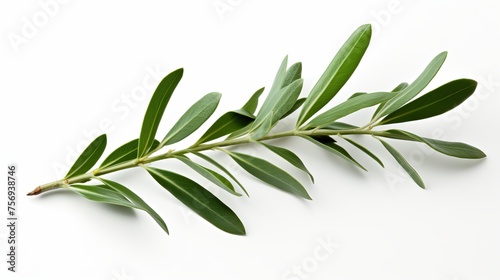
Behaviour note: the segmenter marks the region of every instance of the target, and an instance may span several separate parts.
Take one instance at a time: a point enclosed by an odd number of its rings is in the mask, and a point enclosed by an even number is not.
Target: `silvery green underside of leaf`
[[[437,75],[447,56],[447,52],[441,52],[429,62],[420,75],[410,83],[394,83],[395,89],[381,89],[371,93],[359,88],[354,92],[345,92],[343,88],[360,63],[370,43],[372,30],[370,25],[363,25],[354,31],[335,55],[317,81],[312,84],[302,78],[302,63],[288,64],[289,57],[285,56],[277,70],[272,84],[268,89],[261,87],[232,110],[224,112],[213,118],[222,95],[216,91],[205,94],[179,116],[167,110],[167,106],[184,73],[183,68],[173,71],[164,78],[153,93],[138,134],[103,157],[107,144],[107,135],[100,135],[87,146],[62,179],[38,187],[27,195],[36,195],[54,189],[69,190],[89,200],[144,211],[168,234],[168,228],[162,217],[130,188],[104,177],[108,174],[133,168],[142,168],[150,176],[138,188],[148,188],[152,185],[160,185],[159,191],[165,191],[215,227],[230,234],[245,235],[246,231],[242,221],[231,207],[244,194],[248,197],[253,189],[270,186],[272,191],[311,201],[308,189],[314,180],[310,162],[299,157],[305,151],[295,152],[278,142],[281,138],[296,137],[303,140],[303,150],[318,149],[330,155],[328,162],[315,164],[351,164],[354,169],[368,171],[367,161],[383,169],[386,158],[369,149],[359,138],[377,142],[387,150],[386,156],[392,157],[418,186],[424,189],[425,185],[417,171],[392,142],[403,142],[424,145],[444,155],[462,159],[481,159],[487,157],[483,151],[468,144],[420,136],[412,132],[389,126],[431,118],[446,113],[461,104],[474,93],[478,82],[465,78],[455,79],[422,94]],[[240,145],[256,145],[274,155],[278,162],[273,162],[259,155],[236,151]],[[188,168],[185,174],[156,167],[155,162],[171,159]],[[362,124],[352,124],[343,119],[362,110],[372,110],[371,117]],[[281,131],[277,125],[282,119],[296,117],[294,129]],[[261,183],[252,183],[233,168],[227,168],[230,161]],[[162,126],[162,118],[173,124],[168,130]],[[293,172],[304,174],[303,178],[296,178]],[[374,73],[384,78],[391,74]],[[307,93],[301,92],[307,88],[313,88]],[[199,131],[198,140],[192,138]],[[164,136],[158,131],[168,131]]]

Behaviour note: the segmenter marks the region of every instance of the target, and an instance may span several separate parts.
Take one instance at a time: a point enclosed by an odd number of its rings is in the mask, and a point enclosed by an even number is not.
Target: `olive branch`
[[[168,233],[167,227],[162,218],[135,193],[119,183],[104,178],[103,175],[135,167],[143,168],[164,188],[199,215],[220,229],[231,234],[245,235],[244,225],[233,211],[209,191],[189,178],[171,171],[154,167],[149,164],[160,160],[173,159],[180,161],[211,182],[235,196],[249,195],[242,184],[223,166],[204,152],[213,151],[225,153],[243,169],[260,180],[281,190],[306,199],[311,199],[305,187],[296,179],[284,170],[265,159],[227,149],[229,147],[250,143],[263,146],[297,168],[308,174],[313,183],[315,179],[300,158],[293,152],[285,148],[269,144],[266,140],[288,137],[301,137],[361,169],[367,170],[337,142],[339,138],[363,152],[384,168],[383,162],[372,152],[348,136],[353,135],[367,135],[380,142],[415,182],[420,188],[425,188],[424,182],[416,171],[400,153],[385,139],[391,139],[420,142],[445,155],[467,159],[479,159],[487,156],[480,150],[464,143],[450,142],[422,137],[407,131],[395,129],[374,130],[385,125],[415,121],[440,115],[459,105],[475,91],[477,83],[469,79],[455,79],[414,99],[430,83],[446,59],[446,51],[437,55],[411,84],[401,83],[390,92],[356,93],[346,100],[330,109],[319,112],[337,94],[353,73],[360,62],[369,44],[371,36],[371,25],[362,25],[352,34],[340,49],[306,98],[299,98],[303,84],[301,63],[296,63],[289,67],[287,56],[282,62],[267,96],[258,111],[258,102],[265,88],[258,89],[241,108],[227,112],[218,118],[194,144],[184,149],[174,150],[167,148],[184,139],[200,128],[213,115],[221,97],[220,93],[213,92],[206,95],[192,105],[179,119],[161,141],[156,140],[158,127],[170,98],[183,75],[183,69],[176,70],[166,76],[157,87],[148,106],[138,138],[124,144],[109,154],[96,169],[89,171],[102,156],[106,146],[106,134],[99,136],[85,149],[63,179],[39,186],[27,195],[36,195],[54,189],[64,189],[72,191],[90,200],[144,210]],[[377,105],[371,119],[365,125],[359,126],[337,121],[360,110]],[[275,133],[270,131],[281,120],[300,109],[295,129]],[[192,160],[193,156],[205,161],[204,165]],[[94,184],[85,184],[91,180]]]

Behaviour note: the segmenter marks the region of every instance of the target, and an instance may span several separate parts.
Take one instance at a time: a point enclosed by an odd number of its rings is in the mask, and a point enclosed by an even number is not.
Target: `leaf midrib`
[[[362,33],[360,33],[357,39],[353,45],[344,56],[341,61],[338,65],[340,65],[331,76],[329,80],[328,78],[328,83],[324,83],[320,90],[316,91],[319,92],[324,92],[326,88],[330,85],[332,81],[345,63],[345,62],[352,52],[354,51],[355,47],[358,43],[363,37],[363,36],[368,30],[369,29],[365,29]],[[317,94],[317,95],[310,103],[311,105],[307,107],[307,111],[304,111],[304,115],[300,118],[300,122],[301,124],[307,120],[308,119],[304,119],[311,110],[312,108],[317,102],[321,96],[321,94]],[[310,117],[313,115],[309,116]]]
[[[107,167],[109,167],[113,165],[117,162],[131,154],[135,153],[133,152],[137,153],[137,148],[135,148],[130,151],[118,157],[114,160],[109,162],[105,165],[100,166],[99,168],[101,169]]]
[[[205,104],[202,105],[204,106],[200,109],[200,113],[198,114],[194,114],[183,123],[185,124],[181,126],[177,129],[171,133],[168,133],[168,134],[163,141],[165,143],[166,143],[171,140],[174,136],[178,135],[182,130],[190,124],[192,120],[198,117],[200,117],[206,108],[210,107],[210,104],[211,106],[213,102],[210,101]],[[191,108],[187,110],[189,111]],[[170,135],[170,137],[167,136]],[[175,126],[174,124],[174,126],[173,129]]]
[[[300,190],[295,187],[282,180],[278,177],[272,176],[272,174],[268,173],[264,170],[263,173],[275,179],[276,179],[286,185],[291,187],[296,190]],[[251,166],[255,169],[258,170],[262,170],[257,167],[255,166],[257,165],[252,164],[245,160],[241,158],[238,154],[234,153],[231,153],[231,155],[233,155],[239,159],[240,160],[246,163]],[[276,167],[279,170],[285,172],[277,167]]]
[[[233,223],[224,218],[226,216],[218,215],[220,214],[209,207],[203,202],[199,200],[189,192],[187,191],[179,185],[174,181],[171,180],[164,176],[160,173],[154,169],[150,168],[148,168],[148,170],[154,173],[176,187],[179,190],[188,196],[195,201],[196,201],[201,204],[212,213],[216,216],[220,218],[227,223],[237,231],[235,232],[241,232],[241,229],[233,225]],[[223,203],[219,201],[219,202],[223,204]]]
[[[143,153],[147,152],[149,143],[151,138],[155,139],[153,138],[157,135],[151,135],[154,133],[150,133],[154,130],[154,126],[158,126],[160,122],[156,123],[157,119],[160,111],[164,111],[164,110],[168,104],[165,105],[165,108],[162,108],[161,103],[162,105],[164,100],[168,95],[168,99],[172,96],[164,93],[171,91],[170,90],[171,88],[177,86],[178,82],[175,82],[180,74],[181,76],[181,71],[177,70],[177,73],[173,76],[172,77],[173,82],[169,83],[167,89],[163,92],[161,100],[157,109],[153,117],[153,121],[150,126],[150,130],[147,136],[146,141],[143,148],[143,151],[138,151],[142,154],[137,156],[142,156]],[[161,117],[160,120],[161,122]]]
[[[446,99],[462,92],[463,91],[467,90],[472,87],[474,87],[474,85],[471,85],[464,88],[453,93],[445,96],[432,102],[426,104],[421,107],[416,108],[407,112],[383,121],[386,123],[392,121],[392,120],[400,118],[412,113],[423,110],[428,107],[442,101]]]
[[[65,178],[69,178],[74,175],[78,173],[77,171],[78,171],[83,168],[86,163],[89,162],[89,161],[92,157],[99,149],[102,144],[104,137],[102,137],[97,144],[96,147],[90,155],[84,160],[82,164],[72,172],[67,174],[65,177]],[[91,144],[92,146],[92,143]]]
[[[327,125],[320,122],[322,119],[329,118],[329,123],[332,123],[356,111],[382,103],[387,101],[378,102],[374,104],[371,103],[374,102],[381,96],[390,96],[391,92],[381,92],[380,94],[376,93],[371,93],[367,95],[367,97],[362,96],[350,99],[349,99],[319,115],[314,119],[309,122],[305,127],[310,127],[314,126],[319,127],[323,127]],[[358,98],[368,98],[365,100],[359,101],[355,99]]]
[[[432,79],[437,73],[442,66],[447,57],[447,53],[443,52],[434,58],[429,65],[425,68],[423,73],[417,77],[415,81],[402,90],[392,99],[388,101],[385,105],[379,112],[377,118],[390,114],[398,109],[390,108],[395,106],[393,105],[397,103],[399,107],[403,106],[405,102],[403,104],[398,104],[401,100],[410,100],[422,90],[430,83]],[[422,89],[414,93],[414,88],[422,87]],[[436,62],[440,62],[438,66],[434,70]],[[410,98],[408,98],[408,93],[410,92],[412,93]],[[420,86],[423,82],[425,85]],[[439,57],[439,60],[435,59]],[[427,71],[432,70],[434,71]]]
[[[227,122],[226,122],[221,126],[217,129],[212,132],[213,133],[208,134],[201,138],[198,142],[201,143],[208,141],[205,139],[208,139],[231,124],[235,122],[235,118],[234,117],[231,121]],[[235,112],[229,112],[229,113],[237,115],[244,116],[244,115],[239,114]],[[222,134],[221,138],[223,136]],[[212,138],[211,140],[213,140]]]

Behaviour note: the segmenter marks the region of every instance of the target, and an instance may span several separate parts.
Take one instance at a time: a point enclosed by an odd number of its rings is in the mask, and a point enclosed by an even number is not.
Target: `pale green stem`
[[[36,195],[51,190],[62,188],[75,183],[83,183],[91,179],[96,176],[104,175],[110,173],[131,168],[138,167],[139,165],[146,164],[173,157],[194,152],[199,152],[218,148],[250,143],[255,142],[249,137],[248,137],[225,140],[213,143],[194,145],[188,148],[176,151],[170,150],[165,153],[157,155],[151,155],[151,153],[140,159],[135,159],[116,165],[100,169],[99,168],[87,173],[73,177],[56,181],[42,185],[36,188],[27,195]],[[293,136],[316,136],[339,135],[362,134],[368,134],[374,136],[382,136],[385,132],[370,131],[371,127],[365,127],[347,130],[333,130],[327,129],[305,130],[294,130],[268,135],[258,140],[261,141],[274,139]]]

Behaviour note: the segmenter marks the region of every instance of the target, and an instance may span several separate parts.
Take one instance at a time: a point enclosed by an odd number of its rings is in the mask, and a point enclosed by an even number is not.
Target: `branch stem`
[[[101,169],[98,168],[87,173],[73,177],[59,180],[38,186],[27,195],[37,195],[52,190],[63,188],[71,184],[78,183],[83,183],[90,180],[94,177],[132,168],[181,155],[215,149],[218,148],[251,143],[255,141],[248,136],[234,139],[228,139],[213,143],[194,145],[188,148],[176,151],[170,150],[163,154],[153,155],[149,154],[140,159],[135,159],[112,166]],[[374,136],[383,136],[384,132],[372,131],[370,127],[366,127],[344,130],[319,129],[311,130],[298,130],[298,129],[267,135],[257,141],[262,141],[280,138],[296,136],[324,136],[339,135],[362,134],[366,134]],[[154,151],[159,151],[160,147]]]

